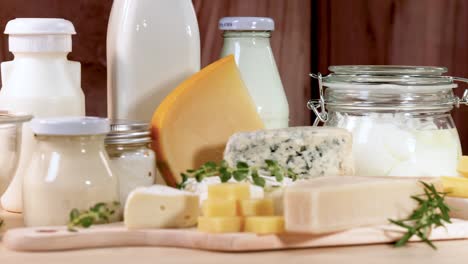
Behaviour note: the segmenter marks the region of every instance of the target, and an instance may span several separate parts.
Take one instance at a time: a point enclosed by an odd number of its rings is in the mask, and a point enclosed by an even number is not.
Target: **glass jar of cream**
[[[72,209],[85,210],[98,203],[111,203],[119,201],[119,194],[118,179],[111,170],[109,159],[104,146],[104,139],[109,130],[109,123],[107,119],[88,117],[69,117],[65,118],[34,119],[30,122],[37,141],[37,147],[33,153],[31,162],[23,181],[23,201],[25,226],[34,226],[66,225],[69,220],[69,214]]]
[[[327,76],[310,75],[319,80],[320,99],[309,101],[308,106],[317,116],[315,126],[322,120],[325,126],[345,128],[353,133],[353,152],[355,161],[356,175],[365,176],[458,176],[456,168],[461,154],[460,140],[450,113],[453,108],[466,103],[467,95],[466,90],[462,99],[455,96],[452,90],[458,86],[453,81],[468,81],[464,79],[441,75],[448,69],[440,67],[393,66],[333,66],[329,68],[332,73]]]

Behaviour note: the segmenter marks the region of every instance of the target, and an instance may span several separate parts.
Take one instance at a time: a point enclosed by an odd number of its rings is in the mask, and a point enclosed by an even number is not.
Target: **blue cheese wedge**
[[[291,128],[276,129],[237,133],[230,138],[225,149],[224,158],[230,166],[234,166],[239,161],[247,162],[250,166],[263,166],[266,159],[276,160],[281,165],[290,168],[302,178],[306,178],[320,176],[331,176],[354,175],[354,167],[352,153],[352,138],[351,133],[343,129],[338,128],[318,127],[289,127]]]

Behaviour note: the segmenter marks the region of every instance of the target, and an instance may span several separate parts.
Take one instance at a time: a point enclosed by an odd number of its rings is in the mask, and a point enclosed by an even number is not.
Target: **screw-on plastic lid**
[[[57,118],[36,118],[31,121],[31,127],[34,133],[40,135],[66,135],[70,136],[91,135],[107,134],[110,130],[109,120],[104,118],[94,117],[61,117]]]
[[[71,39],[71,35],[76,34],[73,24],[68,20],[56,18],[19,18],[8,21],[4,33],[9,35],[9,50],[12,52],[70,52],[72,43]]]
[[[225,17],[219,20],[219,30],[236,30],[240,31],[244,30],[261,31],[273,31],[275,27],[274,26],[274,21],[272,18],[264,17]]]

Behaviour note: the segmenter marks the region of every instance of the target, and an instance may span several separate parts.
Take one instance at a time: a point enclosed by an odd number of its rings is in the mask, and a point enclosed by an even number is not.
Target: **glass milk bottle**
[[[219,29],[224,30],[224,45],[221,54],[221,58],[233,53],[243,79],[256,105],[259,114],[267,128],[281,128],[288,127],[289,121],[289,108],[287,100],[275,61],[270,44],[271,33],[274,29],[274,22],[272,18],[252,17],[225,17],[220,20],[219,25]]]
[[[14,55],[14,60],[1,63],[2,87],[0,94],[0,109],[9,110],[15,112],[26,112],[38,117],[67,116],[85,115],[85,104],[84,95],[81,89],[80,76],[80,62],[68,61],[67,56],[72,49],[72,40],[71,35],[76,33],[71,22],[63,19],[29,18],[12,19],[6,26],[5,33],[9,35],[9,49]],[[14,177],[7,190],[1,198],[1,206],[5,209],[12,212],[22,212],[21,182],[36,144],[28,122],[23,128],[21,152],[18,168]]]
[[[108,114],[110,118],[115,119],[141,120],[145,122],[150,122],[154,112],[165,97],[180,83],[200,69],[200,41],[199,30],[196,15],[191,0],[114,0],[109,22],[107,36],[108,96]]]
[[[28,172],[23,179],[24,218],[26,226],[39,226],[66,225],[69,220],[70,211],[74,209],[86,210],[98,203],[105,203],[111,205],[119,201],[119,192],[118,177],[113,174],[104,143],[106,135],[109,131],[109,123],[107,119],[92,117],[70,117],[66,118],[55,118],[33,119],[31,126],[37,140],[37,146],[33,154]]]

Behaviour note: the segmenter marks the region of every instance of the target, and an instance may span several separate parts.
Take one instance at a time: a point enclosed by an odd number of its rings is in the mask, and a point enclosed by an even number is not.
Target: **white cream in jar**
[[[104,146],[104,139],[109,130],[109,123],[107,119],[84,117],[78,118],[60,118],[34,119],[31,123],[37,142],[37,147],[33,154],[31,163],[23,181],[24,218],[26,226],[40,226],[63,225],[67,224],[70,211],[75,208],[81,210],[85,210],[99,202],[111,203],[119,200],[118,180],[112,171],[107,153]]]
[[[333,72],[327,76],[311,75],[319,79],[320,99],[309,101],[308,106],[317,116],[316,124],[320,121],[325,122],[325,126],[345,128],[353,134],[353,150],[356,176],[458,176],[457,165],[462,154],[459,136],[450,113],[454,106],[467,103],[468,93],[461,99],[454,95],[453,89],[457,87],[454,81],[468,81],[464,79],[441,75],[448,69],[439,67],[399,66],[387,66],[372,65],[368,66],[332,66],[328,69]]]
[[[130,192],[139,187],[151,186],[155,183],[160,184],[164,184],[162,178],[156,169],[156,159],[154,151],[150,148],[151,140],[149,128],[149,123],[127,120],[116,120],[111,125],[111,131],[107,136],[105,141],[106,149],[110,159],[113,170],[119,178],[120,188],[120,202],[123,208]]]

